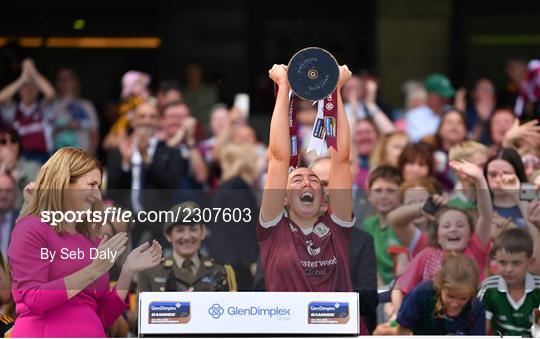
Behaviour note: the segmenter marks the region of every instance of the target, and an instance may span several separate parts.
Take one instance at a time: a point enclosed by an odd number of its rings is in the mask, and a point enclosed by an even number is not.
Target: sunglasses
[[[13,144],[17,143],[19,141],[15,139],[1,138],[0,141],[0,145]]]

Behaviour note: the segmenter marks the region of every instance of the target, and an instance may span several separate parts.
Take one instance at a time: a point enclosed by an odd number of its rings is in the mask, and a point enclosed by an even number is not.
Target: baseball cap
[[[451,82],[447,77],[442,74],[437,73],[433,73],[426,78],[425,83],[425,87],[427,92],[431,92],[437,94],[442,97],[447,98],[451,98],[455,94],[455,90],[452,86]]]
[[[193,220],[197,214],[202,213],[202,211],[197,213],[193,210],[200,209],[199,205],[193,201],[188,201],[173,206],[169,211],[172,212],[173,217],[171,220],[169,217],[165,220],[164,224],[163,231],[166,235],[175,225],[191,225],[202,224],[199,222],[194,222]],[[171,215],[171,213],[167,215]]]

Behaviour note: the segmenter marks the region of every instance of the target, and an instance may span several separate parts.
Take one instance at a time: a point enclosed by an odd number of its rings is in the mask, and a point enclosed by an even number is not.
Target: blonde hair
[[[537,148],[531,147],[522,147],[518,149],[518,152],[521,157],[523,157],[526,155],[532,155],[538,157],[539,155],[539,151]]]
[[[220,164],[222,172],[220,180],[225,181],[237,176],[247,175],[251,177],[254,173],[257,159],[255,149],[253,145],[245,144],[231,143],[223,147],[220,154]]]
[[[408,80],[403,86],[403,91],[405,95],[405,109],[408,110],[422,105],[426,103],[427,99],[427,92],[424,87],[422,83],[414,80]]]
[[[409,139],[406,133],[401,131],[396,131],[381,137],[371,153],[369,160],[370,166],[374,168],[381,165],[390,165],[386,159],[387,158],[387,154],[386,150],[387,146],[391,139],[398,137],[405,138],[409,143]]]
[[[437,194],[441,194],[443,190],[439,183],[435,180],[429,177],[430,178],[418,178],[413,180],[405,181],[400,187],[400,201],[403,202],[406,191],[410,189],[423,189],[427,191],[431,195]]]
[[[489,149],[484,145],[480,143],[473,141],[463,141],[450,148],[448,156],[449,160],[466,160],[475,154],[479,153],[486,156],[486,159],[489,155]]]
[[[20,217],[31,215],[40,217],[43,211],[66,211],[66,191],[69,183],[74,183],[78,178],[95,169],[99,169],[102,173],[102,165],[97,159],[80,148],[64,147],[55,152],[42,167],[35,181],[36,185],[28,201],[24,204],[20,213]],[[93,238],[97,235],[97,230],[86,223],[76,223],[76,230],[83,235]],[[64,222],[59,222],[57,226],[53,228],[57,233],[66,232],[68,225]],[[101,202],[96,202],[91,210],[100,210],[102,207]]]
[[[441,293],[444,290],[468,290],[470,293],[470,298],[474,298],[477,294],[478,278],[478,268],[476,263],[469,257],[465,255],[451,252],[444,257],[440,271],[438,272],[433,281],[433,285],[436,292],[436,301],[434,311],[434,315],[439,318],[443,318],[445,316]]]

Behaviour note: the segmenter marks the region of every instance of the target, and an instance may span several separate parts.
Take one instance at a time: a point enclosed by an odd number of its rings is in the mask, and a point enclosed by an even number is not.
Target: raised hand
[[[27,58],[23,60],[22,65],[22,72],[21,76],[27,81],[30,81],[34,77],[37,72],[33,60],[29,58]]]
[[[338,88],[342,88],[352,76],[352,72],[348,69],[347,65],[341,65],[343,66],[339,66],[339,77],[337,86]]]
[[[123,164],[127,166],[131,163],[131,158],[134,151],[134,145],[133,140],[130,136],[125,135],[120,138],[119,143],[119,150],[121,154]]]
[[[269,77],[279,86],[288,86],[287,70],[287,66],[286,66],[282,64],[276,65],[278,64],[274,64],[272,68],[269,71]]]
[[[510,217],[506,218],[501,217],[498,213],[494,212],[493,212],[491,224],[491,239],[495,239],[496,238],[505,230],[517,227]]]
[[[155,240],[153,240],[151,247],[149,243],[150,242],[146,242],[136,248],[128,255],[124,264],[125,267],[129,272],[136,273],[158,265],[162,259],[162,248],[160,244]]]
[[[485,179],[482,169],[478,166],[472,163],[468,162],[464,160],[459,161],[457,160],[453,160],[449,162],[449,166],[453,169],[458,173],[466,177],[472,181],[476,183],[480,182]]]
[[[467,92],[466,88],[462,87],[456,91],[454,98],[454,104],[455,108],[461,111],[465,111],[466,107],[466,96]]]
[[[367,79],[366,82],[366,93],[365,100],[368,105],[372,105],[376,103],[376,99],[377,95],[378,85],[376,81],[372,79]]]
[[[23,198],[25,202],[29,200],[36,186],[36,182],[35,181],[31,181],[24,187],[23,192]]]
[[[524,142],[533,147],[540,145],[540,126],[537,120],[533,120],[525,123],[521,125],[519,123],[519,119],[515,119],[513,124],[511,128],[507,131],[504,137],[504,146],[511,146],[520,141]]]
[[[508,174],[500,173],[501,177],[501,187],[505,190],[515,190],[515,191],[519,190],[520,186],[520,182],[518,178],[515,174]]]
[[[477,113],[478,116],[481,121],[487,121],[490,119],[495,107],[495,103],[494,100],[491,100],[483,98],[476,103],[475,106]]]
[[[194,117],[190,116],[184,119],[183,123],[183,127],[185,131],[186,143],[192,147],[195,142],[195,133],[197,122],[197,121]]]
[[[529,204],[527,209],[529,221],[536,227],[540,230],[540,201],[538,200],[534,200],[529,203]]]

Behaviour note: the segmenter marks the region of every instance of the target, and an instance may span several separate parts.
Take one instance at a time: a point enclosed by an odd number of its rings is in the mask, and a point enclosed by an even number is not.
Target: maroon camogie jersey
[[[351,228],[354,224],[354,219],[350,222],[341,221],[334,215],[327,212],[318,219],[311,230],[303,230],[289,219],[286,209],[275,219],[269,222],[263,223],[260,217],[257,229],[257,235],[267,291],[327,292],[352,292],[348,263],[348,252],[350,240]]]

